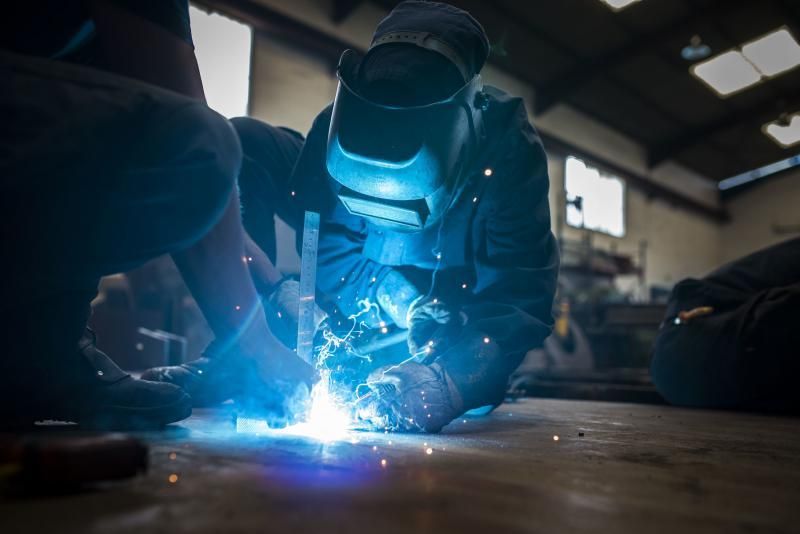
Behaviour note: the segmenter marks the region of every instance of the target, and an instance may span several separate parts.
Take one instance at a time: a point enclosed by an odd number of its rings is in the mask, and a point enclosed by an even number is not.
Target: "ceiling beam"
[[[339,24],[343,21],[350,15],[362,4],[362,0],[333,0],[331,19],[335,24]]]
[[[641,34],[627,43],[598,58],[583,60],[562,76],[542,86],[537,94],[534,111],[537,116],[544,113],[601,75],[606,74],[632,57],[653,49],[668,39],[676,37],[676,33],[686,30],[693,31],[692,27],[718,18],[721,10],[729,10],[745,2],[742,0],[717,0],[708,4],[704,7],[667,23],[652,31]]]
[[[774,99],[758,103],[746,109],[729,113],[718,119],[660,143],[648,152],[648,164],[651,168],[673,157],[722,131],[742,125],[760,126],[771,120],[777,119],[782,112],[791,112],[800,110],[800,95],[796,91],[785,93]]]
[[[293,44],[315,53],[336,63],[342,50],[349,48],[359,48],[276,11],[248,0],[192,0],[205,8],[215,10],[238,19],[271,36],[289,40]],[[723,210],[711,207],[656,183],[627,169],[622,168],[599,156],[588,152],[558,138],[539,132],[547,148],[566,154],[573,154],[595,163],[627,179],[632,186],[640,189],[650,196],[662,199],[670,203],[719,222],[727,220],[727,213]]]

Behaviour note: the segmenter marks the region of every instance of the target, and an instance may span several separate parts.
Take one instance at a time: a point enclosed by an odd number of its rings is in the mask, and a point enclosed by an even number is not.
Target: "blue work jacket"
[[[291,186],[296,209],[312,209],[321,212],[317,282],[319,290],[335,303],[340,314],[345,317],[359,311],[359,301],[366,298],[376,303],[375,290],[391,270],[398,270],[424,294],[430,290],[438,252],[442,259],[433,291],[443,301],[460,308],[467,317],[466,326],[492,338],[509,357],[508,362],[513,370],[527,350],[540,346],[553,329],[552,307],[559,263],[558,248],[552,232],[548,196],[549,182],[546,156],[535,128],[530,124],[523,101],[492,87],[486,87],[490,102],[484,115],[485,135],[476,158],[470,165],[454,205],[437,225],[415,233],[393,231],[375,226],[348,212],[337,196],[338,184],[328,173],[326,167],[326,146],[331,114],[330,106],[320,113],[313,124],[292,175]]]

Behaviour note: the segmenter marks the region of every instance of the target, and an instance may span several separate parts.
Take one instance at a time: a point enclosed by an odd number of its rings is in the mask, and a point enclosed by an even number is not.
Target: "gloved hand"
[[[503,400],[509,375],[519,362],[520,358],[501,353],[499,345],[490,338],[479,332],[466,329],[448,348],[441,345],[434,347],[432,354],[438,354],[430,365],[409,362],[396,367],[388,366],[374,371],[366,382],[372,394],[363,401],[362,407],[358,412],[359,417],[377,429],[388,428],[392,430],[438,432],[442,427],[465,411],[490,404],[499,404]]]
[[[367,384],[370,389],[370,396],[363,401],[358,411],[358,417],[373,428],[410,432],[422,431],[435,433],[463,412],[462,402],[458,392],[445,370],[436,363],[428,366],[413,362],[409,362],[398,366],[387,366],[376,370],[368,377]]]
[[[455,339],[464,323],[464,318],[458,311],[435,297],[421,296],[411,303],[407,315],[407,321],[409,332],[407,341],[410,354],[418,356],[422,361],[429,353],[425,347],[432,341],[434,347]]]
[[[271,331],[286,347],[295,348],[297,341],[297,334],[299,315],[300,286],[297,280],[287,278],[278,283],[266,298],[264,305],[268,323]],[[323,329],[329,317],[315,302],[315,310],[314,314],[316,331]]]
[[[159,367],[147,370],[141,375],[144,380],[172,383],[191,395],[194,407],[210,406],[234,398],[240,411],[262,418],[267,418],[273,426],[289,423],[295,415],[303,413],[303,405],[309,401],[309,391],[318,377],[315,369],[270,335],[266,344],[250,345],[224,343],[213,341],[199,358],[177,366]]]

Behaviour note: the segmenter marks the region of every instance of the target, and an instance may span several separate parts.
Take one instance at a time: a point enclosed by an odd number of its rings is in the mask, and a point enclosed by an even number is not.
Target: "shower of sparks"
[[[271,428],[267,420],[242,417],[237,418],[236,427],[237,432],[261,434],[281,434],[307,437],[324,442],[332,442],[348,438],[348,432],[353,429],[356,421],[353,393],[336,387],[326,363],[328,359],[342,350],[352,354],[358,354],[351,343],[369,329],[362,316],[373,311],[380,320],[380,308],[366,298],[358,302],[360,310],[348,318],[351,322],[349,330],[341,337],[327,327],[322,334],[324,341],[321,346],[315,349],[315,363],[320,379],[312,388],[306,413],[298,415],[300,422],[281,428]],[[379,324],[387,324],[381,320]],[[387,328],[383,326],[382,331]]]

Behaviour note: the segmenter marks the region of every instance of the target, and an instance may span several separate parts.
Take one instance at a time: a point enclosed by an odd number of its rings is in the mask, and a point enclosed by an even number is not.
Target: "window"
[[[770,78],[779,75],[800,65],[800,46],[787,28],[780,28],[735,49],[727,51],[691,67],[690,72],[709,86],[721,97],[725,97]]]
[[[764,125],[762,131],[782,147],[787,148],[800,143],[800,111],[790,116],[785,116],[777,120]]]
[[[208,13],[191,5],[190,10],[190,19],[196,55],[208,105],[224,116],[231,117],[246,115],[248,107],[250,67],[252,43],[252,27],[215,13]]]
[[[625,197],[625,188],[623,180],[617,177],[602,174],[598,169],[588,166],[580,159],[571,156],[566,159],[565,172],[565,188],[567,201],[566,220],[570,226],[589,229],[605,233],[615,237],[623,237],[625,233],[624,201]]]
[[[615,11],[618,11],[640,0],[600,0]]]

